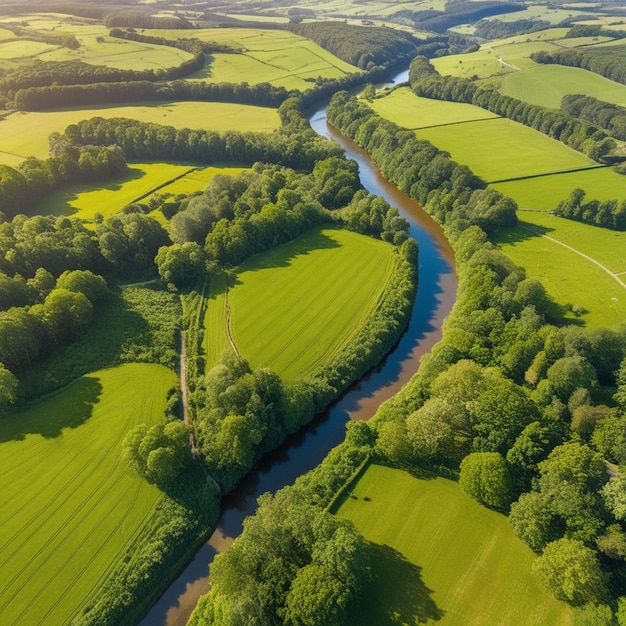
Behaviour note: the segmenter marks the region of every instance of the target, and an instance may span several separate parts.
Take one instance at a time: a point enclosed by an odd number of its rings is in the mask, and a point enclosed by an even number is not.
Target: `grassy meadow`
[[[380,98],[376,98],[371,104],[376,113],[400,126],[410,129],[417,129],[464,122],[497,118],[497,115],[479,107],[468,104],[434,100],[417,96],[407,87],[401,87]]]
[[[348,231],[324,228],[311,231],[294,240],[275,249],[252,257],[238,268],[228,293],[231,333],[238,350],[254,367],[270,367],[288,382],[312,373],[350,341],[375,307],[386,284],[393,272],[395,263],[393,248],[390,244]],[[205,322],[207,367],[213,366],[229,343],[225,335],[226,317],[226,303],[223,293],[224,284],[214,282],[208,304]]]
[[[570,624],[571,608],[555,599],[530,571],[536,555],[515,536],[505,516],[485,508],[465,494],[455,482],[441,478],[420,480],[403,471],[371,464],[357,483],[350,488],[336,515],[352,521],[370,543],[374,562],[374,581],[369,593],[356,611],[354,623],[363,626],[390,626],[400,624],[436,623],[441,626],[500,624],[535,626],[566,626]]]
[[[554,218],[549,222],[549,217],[540,213],[522,212],[520,216],[521,222],[519,226],[499,232],[493,239],[513,261],[526,270],[526,275],[540,280],[553,300],[564,309],[564,320],[573,323],[580,323],[588,327],[611,326],[626,319],[626,289],[594,263],[557,243],[528,230],[532,229],[564,243],[595,259],[615,273],[626,271],[624,264],[624,234],[600,228],[580,224],[563,219]],[[587,312],[578,318],[570,311],[572,306],[583,307]]]
[[[448,151],[453,159],[459,163],[467,165],[476,174],[488,182],[492,182],[593,167],[598,165],[586,156],[538,132],[523,125],[505,118],[497,118],[480,121],[468,122],[419,130],[416,135],[421,139],[427,139],[441,149]]]
[[[148,520],[162,493],[128,468],[121,456],[121,442],[129,430],[139,423],[158,424],[164,419],[167,390],[176,383],[176,374],[163,366],[147,364],[129,364],[84,375],[65,388],[0,421],[0,449],[4,468],[0,475],[0,491],[3,495],[3,504],[0,508],[1,550],[0,612],[6,625],[35,624],[67,624],[120,558],[124,558],[134,538]]]
[[[81,120],[96,117],[111,118],[122,117],[171,126],[178,129],[187,128],[224,132],[230,130],[264,132],[272,132],[280,128],[280,120],[276,109],[241,104],[205,102],[157,102],[153,103],[117,106],[74,108],[42,112],[15,112],[0,121],[0,163],[15,165],[30,155],[44,160],[49,156],[48,137],[53,132],[63,132],[68,125],[76,123]]]
[[[551,175],[493,184],[492,186],[506,195],[514,198],[520,207],[549,211],[554,210],[560,201],[567,199],[575,188],[583,188],[586,192],[586,200],[597,200],[626,199],[626,176],[618,174],[609,167],[604,167],[574,172],[567,172]]]

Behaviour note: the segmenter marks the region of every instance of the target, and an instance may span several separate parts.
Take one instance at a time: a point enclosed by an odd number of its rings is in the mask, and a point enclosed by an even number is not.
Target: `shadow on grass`
[[[353,626],[407,626],[440,620],[445,613],[432,598],[432,591],[423,583],[420,567],[410,562],[399,552],[389,546],[370,543],[369,547],[373,578],[370,586],[366,591],[364,598],[354,612]]]
[[[94,405],[98,403],[103,388],[98,378],[85,376],[67,388],[46,398],[42,398],[30,407],[22,411],[12,413],[0,422],[0,442],[23,440],[28,434],[38,434],[46,438],[56,438],[62,434],[63,429],[76,428],[86,422],[92,415]]]

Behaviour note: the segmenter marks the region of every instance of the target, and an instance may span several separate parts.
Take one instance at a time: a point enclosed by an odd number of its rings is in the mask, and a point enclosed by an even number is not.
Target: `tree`
[[[61,344],[70,342],[84,332],[90,326],[93,315],[93,307],[90,301],[84,294],[75,292],[62,288],[56,288],[49,293],[41,307],[41,316],[49,336],[56,342]]]
[[[18,380],[1,362],[0,364],[0,413],[1,413],[12,405],[15,401],[17,396]]]
[[[502,455],[497,452],[479,452],[470,454],[461,461],[459,484],[464,491],[477,500],[487,506],[502,510],[508,509],[512,498],[512,480],[508,466]]]
[[[164,246],[160,247],[156,256],[155,260],[159,274],[165,282],[171,283],[180,289],[188,286],[192,284],[202,276],[205,270],[205,263],[206,257],[204,251],[200,245],[195,242],[189,242],[181,244],[174,244],[170,246]]]
[[[592,602],[598,602],[607,596],[607,590],[596,552],[586,546],[580,541],[567,538],[562,538],[547,545],[542,554],[534,563],[533,570],[537,572],[548,589],[552,591],[557,598],[577,606]]]
[[[626,521],[626,475],[623,471],[616,476],[612,477],[603,488],[601,492],[607,507],[613,514],[615,518],[622,521]]]

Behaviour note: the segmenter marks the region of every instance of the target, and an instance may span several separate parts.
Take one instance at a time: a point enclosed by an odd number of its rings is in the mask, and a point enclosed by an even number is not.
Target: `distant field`
[[[231,332],[238,351],[255,367],[270,367],[287,381],[292,381],[315,370],[347,343],[367,319],[394,270],[395,258],[392,245],[348,231],[325,228],[310,231],[292,242],[265,253],[252,257],[237,269],[234,287],[230,288],[228,296],[231,313]],[[207,310],[206,327],[208,336],[207,367],[212,365],[211,359],[219,357],[227,342],[213,333],[225,334],[225,303],[222,286],[213,284]]]
[[[37,56],[47,51],[55,49],[55,46],[48,44],[34,41],[25,40],[21,41],[7,41],[3,43],[0,43],[0,59],[11,60],[24,59],[30,57]]]
[[[211,64],[189,78],[214,82],[247,82],[251,84],[266,82],[289,89],[308,89],[315,85],[314,80],[319,76],[327,78],[337,78],[359,70],[342,61],[311,41],[286,31],[254,29],[228,28],[226,29],[207,29],[194,31],[194,36],[207,41],[215,41],[243,48],[245,54],[214,54]],[[166,30],[158,30],[153,33],[168,38],[189,36],[188,31]]]
[[[524,221],[518,227],[501,231],[493,239],[515,263],[525,269],[527,276],[538,278],[554,301],[563,307],[580,306],[589,312],[578,318],[587,327],[611,326],[626,319],[626,290],[601,269],[586,259],[556,243],[524,229],[524,223],[533,228],[539,229],[533,222],[541,223],[544,219],[541,214],[522,212],[519,217]],[[614,237],[612,232],[599,229],[587,244],[580,246],[580,251],[586,253],[601,262],[610,263],[610,267],[623,267],[624,262],[612,260],[615,254],[620,254],[619,249],[623,250],[623,237]],[[582,230],[573,238],[566,235],[575,226],[564,225],[552,223],[553,231],[549,230],[544,234],[578,248]],[[605,245],[613,252],[593,253],[593,241],[599,245]],[[576,319],[570,312],[564,318],[570,322]]]
[[[455,161],[468,165],[473,172],[489,182],[540,174],[572,170],[597,165],[592,160],[580,153],[536,131],[505,118],[499,118],[482,121],[470,122],[441,127],[418,130],[416,136],[429,140],[438,147],[449,152]]]
[[[566,626],[570,624],[571,609],[563,603],[558,602],[530,571],[536,555],[514,535],[505,516],[486,509],[461,491],[457,483],[442,478],[418,480],[406,472],[372,464],[350,491],[337,512],[338,517],[349,519],[372,545],[374,583],[370,592],[357,609],[354,622],[362,626],[386,626],[428,623],[443,626],[502,624],[532,626]]]
[[[469,121],[488,119],[499,116],[479,107],[467,104],[441,101],[418,97],[407,86],[392,91],[389,95],[374,100],[371,104],[372,108],[381,116],[405,128],[415,129]]]
[[[179,129],[186,128],[210,130],[221,132],[229,130],[271,132],[279,128],[280,124],[277,110],[264,107],[226,103],[202,102],[157,102],[149,104],[140,104],[124,106],[91,107],[42,112],[17,112],[0,121],[0,162],[12,165],[29,156],[33,156],[44,159],[48,157],[48,137],[53,132],[63,132],[68,125],[92,117],[101,117],[106,118],[123,117],[172,126]]]
[[[558,65],[544,65],[535,64],[522,72],[516,72],[509,74],[504,78],[501,93],[530,103],[553,108],[559,108],[562,97],[567,94],[582,93],[605,101],[614,103],[626,107],[626,86],[618,84],[592,72],[577,68]]]
[[[0,540],[0,611],[4,625],[41,624],[67,624],[119,559],[125,556],[132,541],[148,519],[161,497],[161,492],[131,470],[121,458],[121,442],[130,429],[139,423],[157,424],[164,419],[167,390],[176,383],[175,373],[161,366],[148,364],[129,364],[83,376],[66,388],[0,420],[0,452],[2,456],[0,524],[3,530]]]
[[[618,174],[610,168],[597,168],[583,171],[557,174],[502,183],[498,183],[491,185],[503,193],[515,199],[520,207],[547,210],[553,210],[561,200],[568,198],[572,190],[576,188],[586,189],[586,199],[608,200],[613,199],[626,199],[626,176]]]

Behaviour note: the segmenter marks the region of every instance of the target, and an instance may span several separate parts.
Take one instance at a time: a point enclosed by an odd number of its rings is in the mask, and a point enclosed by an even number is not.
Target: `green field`
[[[149,518],[161,496],[160,491],[133,472],[121,458],[121,442],[129,430],[139,423],[160,423],[164,418],[167,390],[176,383],[175,373],[161,366],[146,364],[129,364],[83,376],[64,389],[0,420],[0,452],[3,458],[0,485],[3,501],[0,511],[0,526],[3,530],[0,540],[0,612],[4,625],[41,624],[67,624],[117,562],[126,555],[134,538]]]
[[[574,188],[581,188],[586,190],[586,200],[597,200],[626,199],[626,176],[615,173],[611,167],[574,172],[569,172],[514,181],[492,184],[496,189],[516,200],[520,207],[547,210],[554,210],[560,201],[568,198]]]
[[[358,609],[354,622],[360,626],[385,626],[425,623],[449,626],[495,625],[558,626],[570,624],[570,607],[556,600],[530,571],[536,555],[514,535],[505,517],[482,506],[465,494],[456,483],[442,478],[419,480],[406,472],[372,464],[351,489],[337,512],[338,516],[353,521],[357,528],[372,545],[374,578],[373,587]]]
[[[584,93],[604,101],[626,106],[626,87],[589,71],[578,68],[559,65],[541,65],[533,63],[531,67],[522,72],[511,73],[504,77],[500,91],[504,94],[530,103],[553,108],[559,108],[563,95]]]
[[[582,323],[587,327],[611,326],[626,319],[626,289],[600,268],[587,259],[560,245],[525,229],[524,226],[543,232],[548,236],[567,244],[595,259],[616,273],[626,270],[624,266],[624,234],[590,226],[586,228],[582,225],[562,219],[553,218],[552,223],[548,222],[549,217],[539,213],[523,212],[519,215],[523,221],[518,227],[499,232],[494,239],[512,261],[526,270],[526,275],[540,280],[553,300],[562,307],[581,306],[588,312],[577,319],[571,312],[564,316],[567,321]],[[584,244],[585,236],[590,239]],[[604,246],[606,250],[598,252]]]
[[[194,36],[203,40],[229,44],[244,49],[244,54],[225,54],[217,53],[212,56],[212,63],[189,78],[214,82],[247,82],[251,84],[266,82],[289,89],[305,90],[314,86],[316,77],[338,78],[358,70],[307,39],[286,31],[254,29],[228,28],[224,29],[207,29],[194,31]],[[166,30],[153,31],[155,35],[172,39],[178,37],[188,36],[188,31]]]
[[[280,127],[280,120],[276,109],[238,104],[206,102],[154,102],[156,103],[119,106],[75,108],[43,112],[16,112],[0,121],[0,163],[15,165],[28,156],[34,156],[41,159],[48,158],[48,137],[53,132],[63,132],[67,126],[87,118],[98,117],[108,118],[123,117],[170,126],[180,129],[185,128],[212,130],[222,132],[229,130],[264,132],[272,132]]]
[[[234,342],[242,356],[254,367],[270,367],[288,382],[314,372],[348,343],[367,319],[394,270],[395,262],[394,249],[390,244],[348,231],[324,228],[311,231],[291,242],[268,252],[252,257],[238,268],[234,282],[228,293],[231,316],[230,326]],[[225,337],[225,301],[220,284],[213,286],[207,309],[206,326],[207,367],[212,366],[228,343]]]
[[[212,178],[218,174],[236,176],[249,168],[237,167],[216,167],[210,166],[191,170],[183,176],[159,189],[156,193],[163,194],[171,194],[175,196],[179,194],[190,194],[195,192],[204,190]]]
[[[408,87],[402,87],[394,90],[384,97],[375,99],[371,104],[372,108],[381,116],[405,128],[416,129],[462,122],[489,119],[499,116],[479,107],[467,104],[433,100],[416,96]]]
[[[482,121],[468,122],[446,126],[430,128],[417,131],[417,137],[430,141],[440,149],[448,151],[457,163],[468,165],[473,172],[489,182],[580,169],[597,165],[594,161],[565,145],[519,123],[503,118],[497,118]]]

